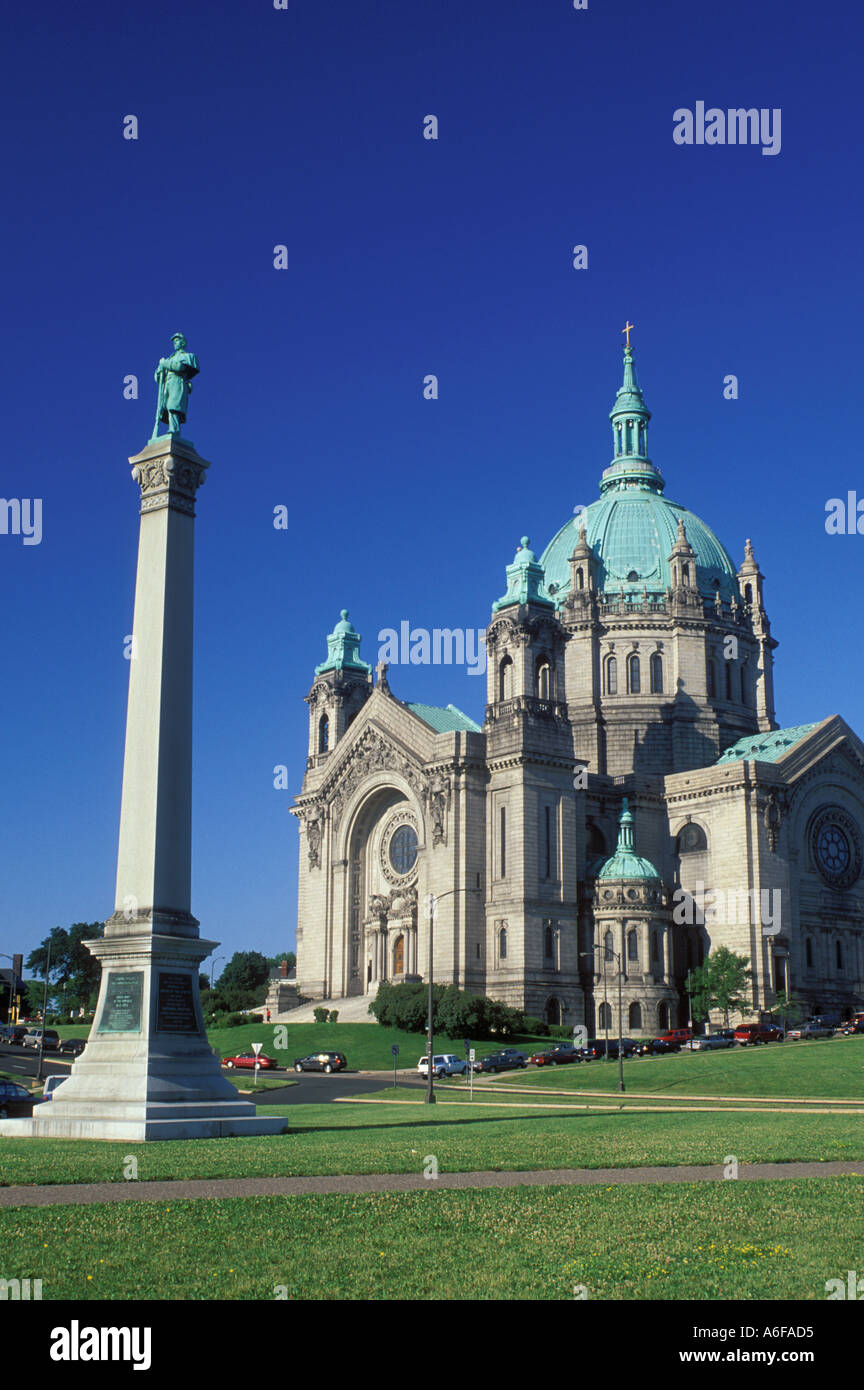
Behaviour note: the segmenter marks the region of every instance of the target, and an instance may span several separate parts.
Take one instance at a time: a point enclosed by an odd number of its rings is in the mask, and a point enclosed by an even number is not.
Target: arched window
[[[716,698],[717,694],[717,677],[716,664],[713,659],[709,659],[707,666],[707,693],[709,698]]]
[[[618,691],[617,672],[617,659],[613,656],[609,656],[606,661],[605,668],[606,679],[605,683],[607,695],[616,695]]]
[[[638,963],[639,959],[638,936],[636,930],[632,930],[628,933],[627,942],[627,953],[628,961]]]
[[[329,719],[326,713],[320,717],[318,728],[318,754],[326,753],[329,749]]]
[[[612,1027],[612,1012],[611,1005],[606,1001],[600,1004],[599,1015],[599,1029],[604,1030]]]
[[[544,930],[544,956],[545,960],[551,962],[554,958],[554,934],[551,924],[547,924]]]
[[[542,656],[537,659],[536,674],[536,692],[538,697],[543,700],[552,700],[552,690],[551,667],[547,657]]]
[[[668,1005],[663,1001],[658,1007],[657,1014],[658,1026],[661,1031],[666,1031],[669,1027],[669,1012]]]
[[[606,931],[604,938],[604,950],[605,958],[608,962],[614,959],[613,942],[613,935],[611,931]]]
[[[639,656],[634,653],[628,657],[627,669],[628,675],[628,689],[630,694],[637,694],[641,692],[641,672]]]
[[[663,693],[663,663],[661,654],[656,652],[651,655],[650,664],[650,683],[651,693]]]
[[[394,975],[400,975],[404,973],[404,935],[399,935],[396,939],[393,949],[393,965]]]
[[[583,572],[581,568],[579,568],[576,573],[577,588],[581,591],[584,587],[584,579]]]
[[[634,1002],[629,1006],[628,1017],[628,1028],[632,1030],[641,1030],[642,1026],[642,1011],[640,1003]]]
[[[586,823],[586,845],[588,858],[592,859],[607,855],[607,849],[605,837],[602,831],[590,818]]]
[[[731,660],[726,660],[725,665],[725,694],[727,701],[732,701],[733,697],[732,674],[732,664]]]
[[[499,666],[498,679],[498,697],[501,701],[511,698],[512,692],[512,679],[513,663],[511,658],[506,654],[501,661]]]
[[[549,1024],[560,1024],[562,1020],[562,1007],[560,1002],[556,997],[551,997],[547,1002],[545,1008],[545,1021]]]
[[[658,962],[660,959],[659,936],[658,931],[654,930],[652,933],[652,945],[651,949],[652,955],[652,962]]]
[[[507,931],[506,927],[501,927],[499,934],[499,952],[498,952],[500,960],[505,960],[507,957]]]
[[[701,853],[707,851],[707,838],[704,830],[697,823],[691,822],[684,826],[680,832],[677,840],[676,851],[679,856],[690,853]]]
[[[843,968],[843,949],[841,941],[838,939],[835,944],[836,966],[838,971],[842,972]]]
[[[752,585],[749,583],[745,585],[745,599],[748,604],[752,604]]]
[[[812,968],[813,964],[813,959],[812,938],[806,938],[805,943],[805,959],[807,968]]]

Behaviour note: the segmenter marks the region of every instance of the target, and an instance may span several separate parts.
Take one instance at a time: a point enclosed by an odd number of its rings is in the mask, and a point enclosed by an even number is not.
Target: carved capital
[[[198,488],[204,483],[209,463],[198,456],[191,446],[170,435],[149,444],[139,455],[130,458],[133,478],[141,488],[141,514],[168,508],[190,516],[195,516],[195,499]]]

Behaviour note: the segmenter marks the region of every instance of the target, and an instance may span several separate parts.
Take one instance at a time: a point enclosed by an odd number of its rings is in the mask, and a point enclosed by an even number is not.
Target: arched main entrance
[[[404,935],[400,934],[396,939],[393,950],[393,972],[394,976],[400,976],[404,974],[405,966],[405,944]]]

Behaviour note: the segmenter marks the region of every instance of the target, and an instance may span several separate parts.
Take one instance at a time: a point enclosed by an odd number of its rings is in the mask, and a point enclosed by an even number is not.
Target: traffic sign
[[[395,1057],[399,1055],[400,1049],[399,1045],[392,1045],[391,1050],[393,1056]]]

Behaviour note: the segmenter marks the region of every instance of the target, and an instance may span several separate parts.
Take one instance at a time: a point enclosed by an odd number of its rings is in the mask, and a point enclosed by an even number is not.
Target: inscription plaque
[[[104,1004],[97,1031],[99,1033],[139,1033],[141,1029],[141,1021],[143,986],[143,971],[122,972],[114,971],[109,972]]]
[[[173,1033],[198,1033],[198,1025],[195,1012],[191,977],[185,974],[173,973],[161,973],[158,980],[157,1017],[156,1025],[157,1031]]]

